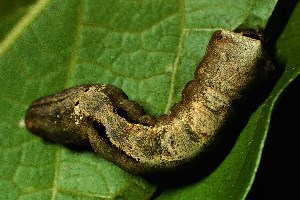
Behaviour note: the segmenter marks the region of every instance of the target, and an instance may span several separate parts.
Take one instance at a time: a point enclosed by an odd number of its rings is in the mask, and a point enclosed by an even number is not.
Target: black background
[[[266,144],[264,148],[261,162],[252,188],[247,199],[251,200],[254,199],[295,199],[299,198],[300,184],[300,143],[299,145],[300,125],[300,77],[298,77],[287,89],[280,99],[272,116],[270,129],[267,137]]]

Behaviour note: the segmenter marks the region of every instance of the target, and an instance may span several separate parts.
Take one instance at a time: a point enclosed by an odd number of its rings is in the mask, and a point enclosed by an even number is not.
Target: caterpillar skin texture
[[[241,99],[264,80],[273,67],[268,57],[263,50],[261,41],[244,36],[240,33],[236,33],[221,30],[214,33],[207,48],[206,53],[196,70],[194,80],[190,81],[185,87],[182,94],[182,100],[171,108],[170,114],[155,118],[144,113],[143,109],[136,103],[128,99],[125,93],[111,85],[85,85],[74,87],[56,94],[42,98],[32,103],[26,114],[26,127],[33,133],[65,145],[91,145],[95,152],[127,171],[136,174],[146,174],[176,169],[186,164],[194,158],[201,155],[214,144],[221,130],[228,122],[239,106]]]

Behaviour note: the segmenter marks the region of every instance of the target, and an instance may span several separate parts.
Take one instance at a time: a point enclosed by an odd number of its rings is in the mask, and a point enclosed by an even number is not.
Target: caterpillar
[[[134,101],[129,100],[126,94],[115,86],[103,84],[83,85],[68,89],[56,94],[44,97],[33,102],[27,111],[25,119],[26,127],[33,133],[49,139],[55,142],[67,145],[90,145],[97,154],[114,163],[123,169],[134,174],[146,174],[177,169],[205,153],[216,141],[223,128],[237,110],[242,98],[246,96],[265,79],[273,68],[272,63],[264,51],[260,40],[245,36],[241,33],[236,33],[224,30],[219,30],[214,33],[209,43],[204,56],[197,68],[193,80],[187,83],[182,93],[182,100],[171,107],[170,115],[164,115],[156,118],[145,113],[142,107]]]

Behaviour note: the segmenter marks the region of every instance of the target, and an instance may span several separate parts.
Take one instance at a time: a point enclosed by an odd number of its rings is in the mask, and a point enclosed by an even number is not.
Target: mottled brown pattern
[[[32,132],[62,144],[75,144],[84,145],[90,143],[95,152],[124,169],[136,174],[142,174],[175,169],[187,163],[195,157],[200,155],[213,145],[220,131],[231,117],[240,101],[254,86],[259,85],[273,67],[262,48],[261,41],[236,33],[220,30],[214,34],[207,48],[206,54],[196,70],[194,79],[188,83],[183,91],[182,100],[171,108],[171,114],[157,119],[144,113],[143,109],[136,103],[128,99],[126,95],[119,89],[111,85],[88,85],[78,86],[38,100],[31,105],[26,115],[26,126]]]

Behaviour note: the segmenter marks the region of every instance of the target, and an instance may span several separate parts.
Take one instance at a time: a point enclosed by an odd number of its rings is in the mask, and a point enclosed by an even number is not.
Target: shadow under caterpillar
[[[47,138],[56,142],[68,145],[91,145],[95,152],[127,171],[136,174],[145,174],[176,169],[184,165],[194,158],[201,155],[214,144],[219,133],[236,111],[242,98],[261,83],[267,77],[273,66],[264,51],[260,40],[244,36],[243,34],[221,30],[214,33],[207,48],[206,53],[196,70],[194,79],[187,83],[182,94],[182,100],[173,106],[169,115],[165,115],[158,118],[145,114],[142,108],[136,103],[128,99],[125,93],[121,90],[111,85],[85,85],[74,87],[53,95],[42,98],[32,103],[27,112],[25,122],[29,131]]]

